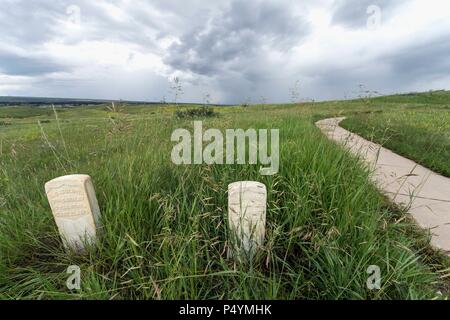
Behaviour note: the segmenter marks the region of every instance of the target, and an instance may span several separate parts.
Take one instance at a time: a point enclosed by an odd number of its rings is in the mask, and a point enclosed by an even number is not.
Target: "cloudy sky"
[[[327,99],[353,97],[358,94],[360,83],[371,90],[386,94],[396,92],[422,91],[432,89],[450,89],[450,2],[446,0],[272,0],[94,0],[0,0],[0,95],[126,99],[152,101],[173,100],[172,80],[178,76],[184,91],[181,101],[202,101],[208,93],[213,103],[270,102],[291,101],[292,92],[298,92],[301,99]]]

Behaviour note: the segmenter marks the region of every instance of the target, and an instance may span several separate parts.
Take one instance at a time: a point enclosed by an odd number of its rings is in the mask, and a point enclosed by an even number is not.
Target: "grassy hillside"
[[[364,113],[352,115],[341,124],[348,129],[380,144],[437,172],[450,177],[450,94],[446,92],[432,92],[432,93],[404,95],[376,99],[376,103],[398,103],[404,106],[401,111],[397,109],[386,108],[380,113]]]
[[[192,128],[192,119],[178,119],[173,116],[177,108],[168,106],[124,106],[112,112],[105,106],[91,108],[57,109],[57,118],[52,109],[36,111],[32,109],[16,111],[0,108],[0,120],[9,123],[0,127],[0,298],[7,299],[331,299],[398,299],[439,298],[447,295],[448,260],[429,248],[427,235],[419,231],[402,211],[391,206],[369,181],[367,169],[346,151],[325,138],[314,125],[314,121],[324,117],[398,111],[408,109],[410,105],[373,101],[368,105],[360,101],[294,105],[231,107],[215,108],[220,116],[204,119],[204,127],[221,129],[248,128],[280,129],[280,173],[274,176],[260,176],[257,165],[175,166],[170,159],[171,147],[170,136],[175,128]],[[63,249],[43,188],[45,182],[57,176],[81,172],[92,176],[100,204],[104,229],[103,236],[87,256],[78,256]],[[264,248],[252,265],[236,264],[227,257],[227,184],[240,180],[255,180],[265,183],[268,189],[267,233]],[[80,265],[82,273],[82,289],[71,293],[65,286],[66,270],[69,265]],[[381,267],[382,290],[371,291],[366,287],[367,269],[371,264]]]
[[[441,91],[431,91],[423,93],[417,93],[417,92],[402,94],[395,95],[382,97],[378,97],[374,99],[375,101],[391,103],[398,103],[421,104],[435,104],[444,106],[449,107],[450,97],[450,91],[439,90]]]

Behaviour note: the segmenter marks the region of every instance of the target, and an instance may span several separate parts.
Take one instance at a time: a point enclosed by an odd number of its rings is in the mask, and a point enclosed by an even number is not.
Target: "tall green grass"
[[[258,165],[174,166],[170,160],[172,130],[183,127],[192,129],[192,120],[183,120],[161,115],[144,117],[145,110],[137,117],[120,117],[120,121],[109,121],[106,116],[88,121],[60,122],[60,131],[56,123],[25,126],[19,134],[9,131],[2,136],[3,146],[0,161],[0,298],[5,299],[412,299],[440,297],[438,290],[445,292],[445,283],[438,272],[446,267],[429,252],[427,235],[417,231],[402,211],[392,209],[381,195],[369,182],[367,169],[347,152],[325,138],[313,124],[316,113],[326,115],[343,111],[313,105],[309,106],[250,107],[224,110],[218,118],[205,119],[204,128],[249,128],[280,129],[280,173],[274,176],[260,176]],[[101,209],[104,228],[102,237],[85,257],[64,251],[43,188],[45,182],[58,176],[72,173],[90,174],[93,180]],[[241,180],[256,180],[266,184],[268,192],[267,231],[264,247],[250,265],[236,264],[228,258],[227,184]],[[81,291],[70,292],[65,286],[66,270],[69,265],[80,265],[82,273]],[[382,272],[382,289],[374,292],[366,287],[369,265],[378,265]]]
[[[399,112],[388,111],[376,114],[372,113],[360,114],[354,115],[343,121],[342,125],[351,131],[358,133],[365,137],[381,144],[394,151],[450,178],[450,109],[445,109],[431,110],[421,107],[420,109],[406,110]]]

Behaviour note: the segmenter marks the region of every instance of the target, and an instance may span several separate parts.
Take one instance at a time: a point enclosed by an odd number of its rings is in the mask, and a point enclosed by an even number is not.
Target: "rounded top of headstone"
[[[238,181],[240,182],[235,182],[228,185],[228,190],[232,190],[237,188],[242,189],[261,189],[261,191],[266,191],[266,186],[262,183],[254,181]]]
[[[72,175],[68,175],[59,177],[47,182],[45,186],[46,191],[49,187],[55,184],[63,183],[68,182],[74,182],[82,184],[91,179],[92,178],[88,175],[80,174],[76,174]]]

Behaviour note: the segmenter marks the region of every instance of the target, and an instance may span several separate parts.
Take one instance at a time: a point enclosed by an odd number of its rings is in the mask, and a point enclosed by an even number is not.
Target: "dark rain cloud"
[[[412,79],[423,79],[429,76],[435,77],[438,76],[446,76],[450,75],[450,34],[445,37],[440,37],[419,43],[414,44],[409,47],[387,55],[381,58],[380,61],[388,63],[391,67],[392,73],[396,75],[399,81],[406,82],[410,81]]]
[[[32,76],[42,75],[57,72],[66,72],[70,70],[67,66],[60,65],[54,62],[48,61],[44,58],[37,58],[25,57],[12,54],[4,53],[0,52],[0,73],[9,75]]]
[[[2,0],[0,7],[0,41],[3,43],[18,45],[24,48],[31,48],[52,39],[58,31],[56,21],[66,18],[66,9],[70,2],[66,0],[58,1],[54,1],[44,0],[40,1],[20,0]]]
[[[302,39],[308,32],[309,26],[301,16],[294,15],[288,6],[282,6],[275,2],[259,1],[233,1],[230,5],[214,16],[210,17],[203,17],[204,24],[184,33],[181,38],[181,43],[174,44],[170,49],[164,61],[174,68],[195,73],[201,75],[211,76],[222,72],[226,73],[233,72],[243,73],[250,80],[254,80],[262,74],[256,71],[251,64],[258,64],[265,47],[269,47],[274,50],[287,51],[293,46],[299,44]]]

